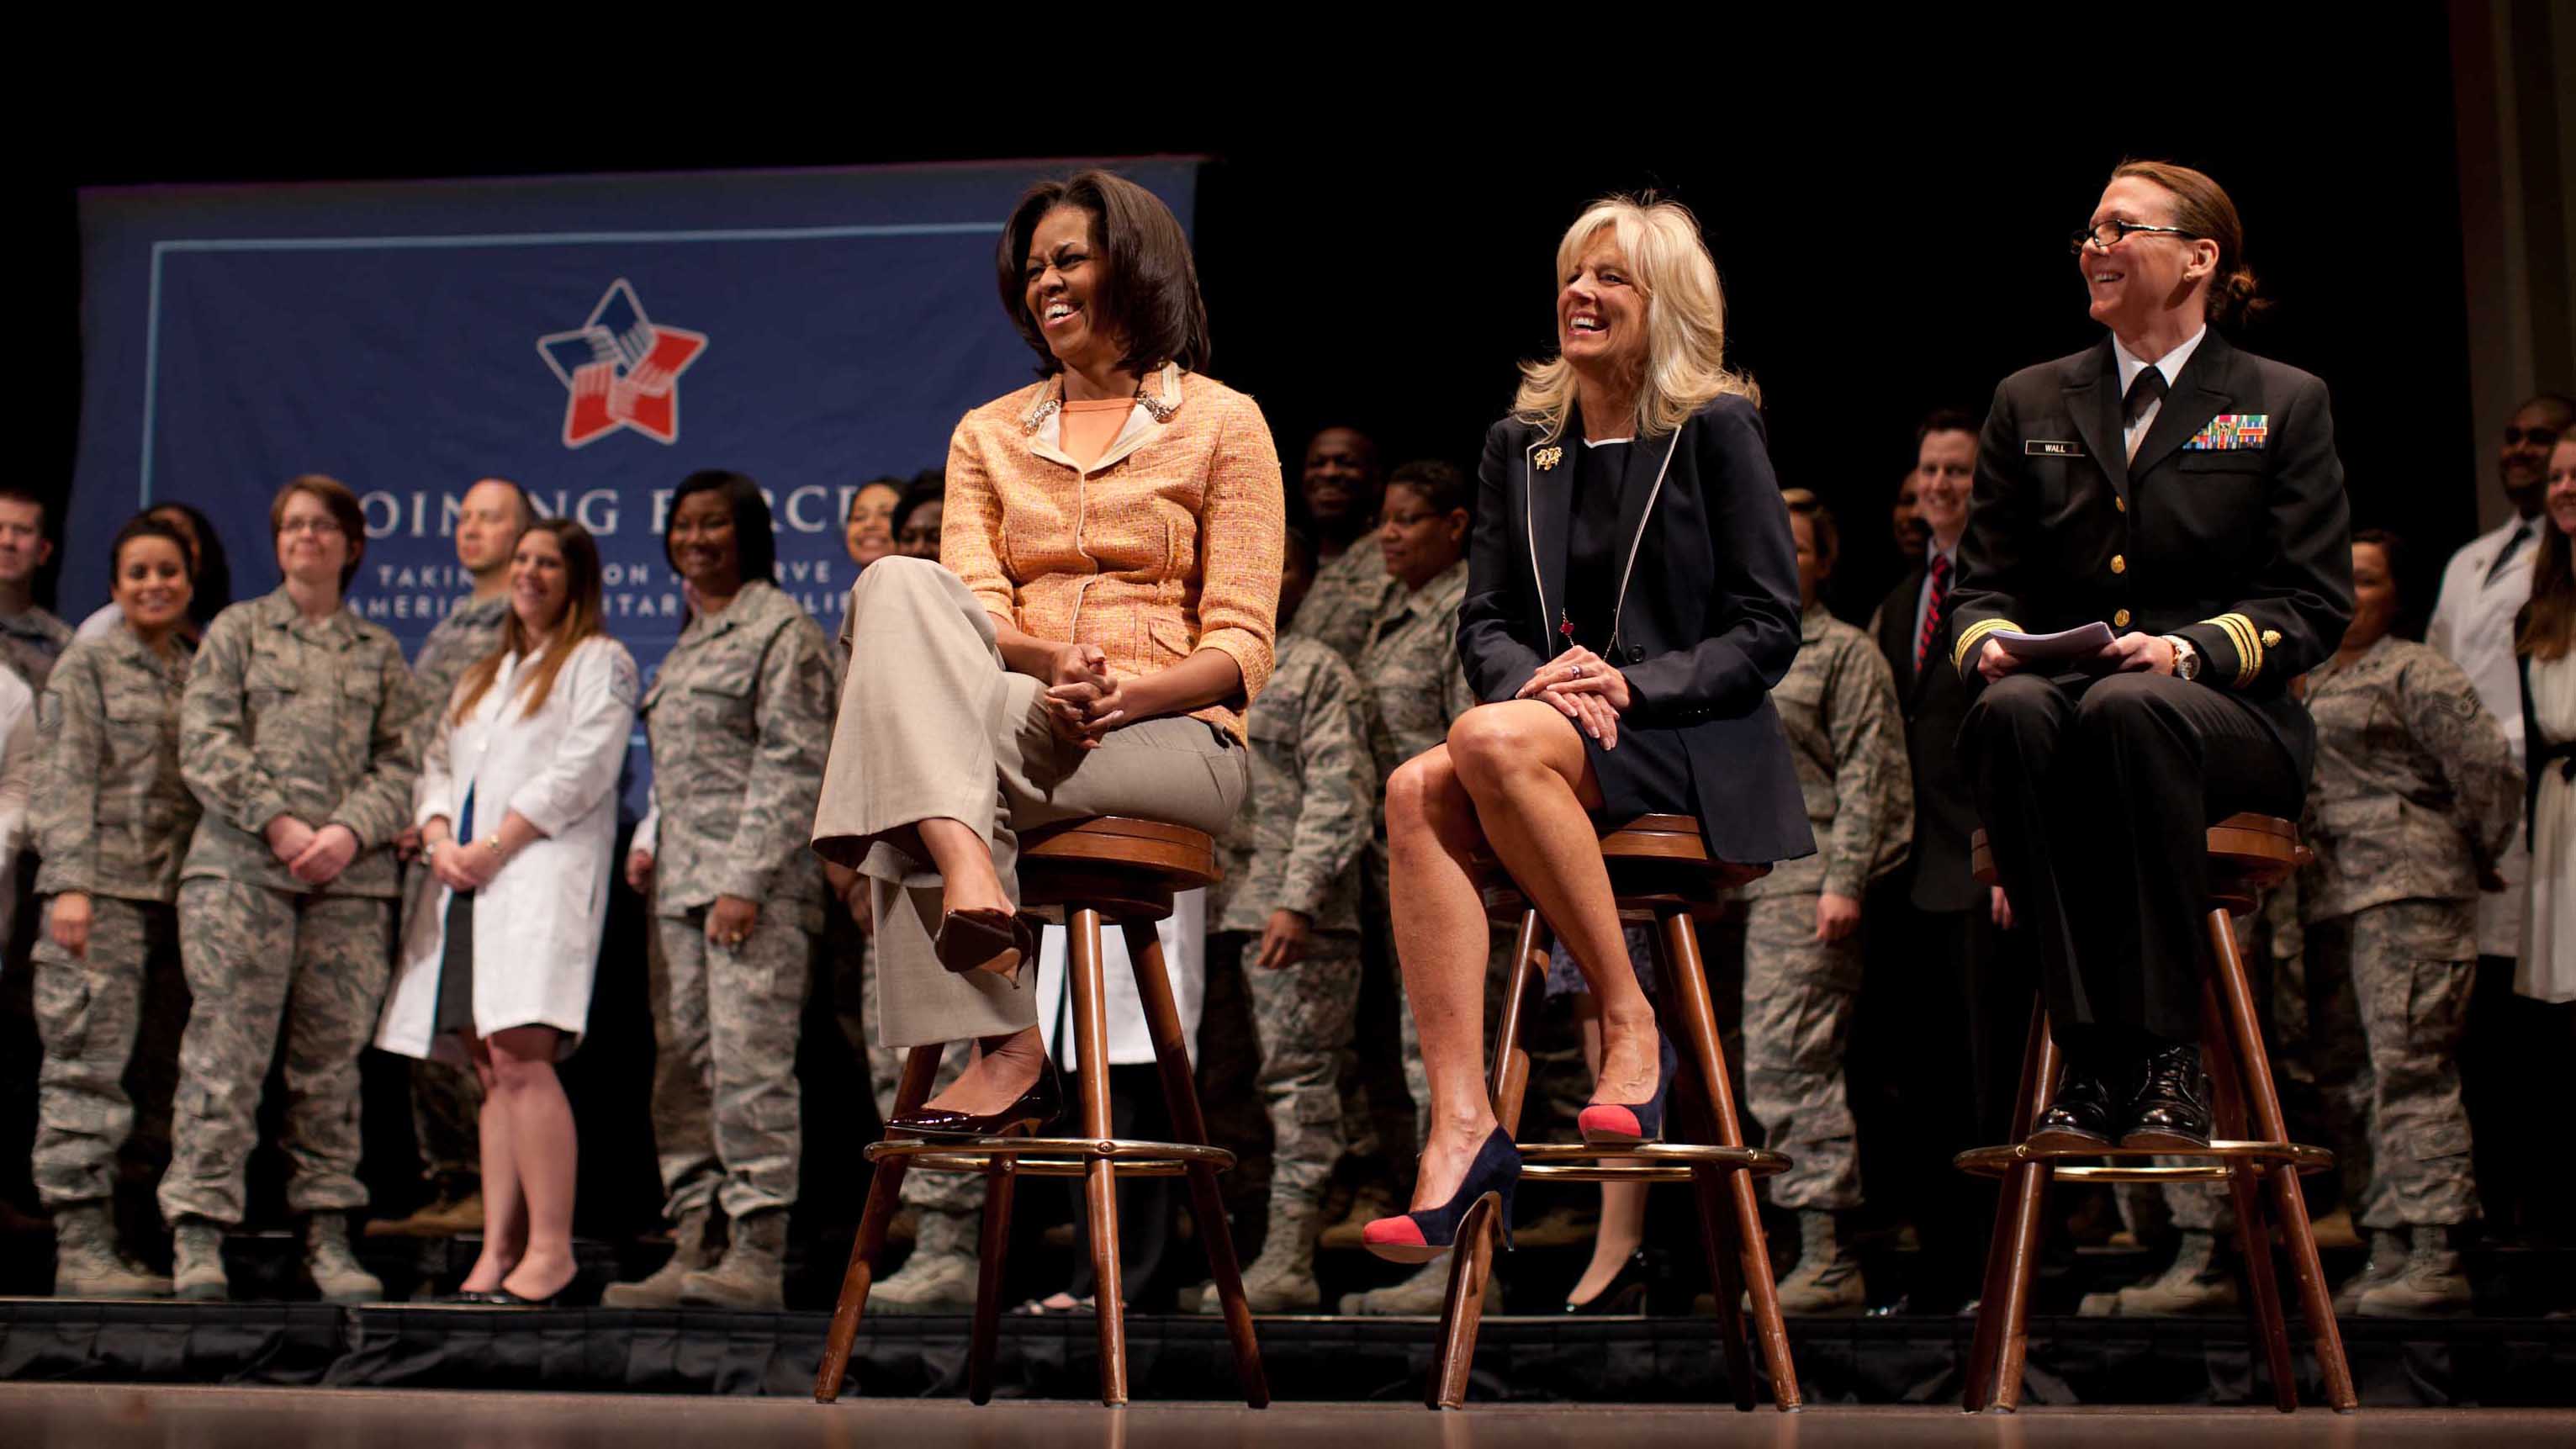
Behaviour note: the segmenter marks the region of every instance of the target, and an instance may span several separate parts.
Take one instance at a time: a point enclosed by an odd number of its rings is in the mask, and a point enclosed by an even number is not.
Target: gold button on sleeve
[[[2131,612],[2125,609],[2115,611],[2112,621],[2115,626],[2125,628],[2131,622]]]
[[[2125,498],[2119,498],[2115,497],[2115,506],[2118,512],[2124,513],[2128,511],[2128,507]]]
[[[2264,630],[2261,635],[2261,642],[2267,647],[2278,647],[2282,641],[2282,636],[2278,630]]]
[[[2110,562],[2110,570],[2115,574],[2125,573],[2126,565],[2124,556],[2115,554]]]

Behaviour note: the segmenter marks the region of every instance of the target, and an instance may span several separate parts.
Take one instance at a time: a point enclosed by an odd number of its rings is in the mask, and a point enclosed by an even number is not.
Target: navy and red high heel
[[[1363,1242],[1369,1253],[1388,1261],[1412,1264],[1426,1263],[1449,1250],[1468,1211],[1487,1197],[1495,1198],[1502,1244],[1507,1251],[1512,1245],[1510,1228],[1514,1192],[1521,1168],[1521,1157],[1511,1136],[1497,1126],[1481,1145],[1457,1192],[1442,1206],[1372,1220],[1363,1226]]]
[[[1660,1141],[1669,1086],[1673,1073],[1672,1062],[1659,1063],[1658,1087],[1647,1102],[1633,1104],[1595,1103],[1586,1106],[1578,1115],[1578,1126],[1585,1144],[1596,1146],[1631,1146]]]

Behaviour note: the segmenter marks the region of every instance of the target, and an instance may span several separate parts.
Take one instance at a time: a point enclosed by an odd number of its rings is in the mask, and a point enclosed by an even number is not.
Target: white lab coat
[[[1183,1032],[1195,1064],[1197,1035],[1202,1015],[1205,979],[1205,889],[1175,893],[1173,913],[1156,927]],[[1148,1064],[1156,1060],[1122,929],[1104,921],[1102,932],[1102,961],[1109,1064],[1116,1065]],[[1049,924],[1041,933],[1035,990],[1043,1042],[1065,1067],[1077,1066],[1066,955],[1066,928]]]
[[[2425,641],[2465,672],[2483,703],[2502,726],[2511,754],[2519,761],[2524,750],[2519,667],[2514,645],[2515,620],[2529,598],[2537,552],[2536,541],[2550,525],[2543,515],[2532,540],[2523,544],[2517,560],[2499,571],[2494,567],[2521,520],[2514,519],[2462,546],[2448,562]],[[2529,858],[2521,830],[2495,864],[2509,889],[2480,895],[2476,903],[2478,949],[2481,955],[2512,957],[2520,950]]]
[[[545,704],[531,718],[520,715],[518,656],[509,657],[475,709],[461,724],[443,718],[427,752],[415,794],[415,824],[442,816],[455,823],[470,789],[477,838],[488,838],[512,810],[545,833],[518,853],[479,893],[474,916],[473,1011],[477,1035],[537,1023],[564,1031],[563,1055],[571,1053],[585,1027],[611,880],[617,779],[625,757],[639,688],[637,668],[625,647],[601,635],[583,642],[566,661]],[[402,1055],[464,1061],[456,1037],[434,1033],[450,889],[424,870],[407,911],[394,975],[375,1044]]]

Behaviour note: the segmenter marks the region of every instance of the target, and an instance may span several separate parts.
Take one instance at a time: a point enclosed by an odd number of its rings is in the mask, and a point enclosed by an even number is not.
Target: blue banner
[[[75,622],[107,596],[106,542],[128,516],[161,499],[195,503],[218,523],[241,600],[277,584],[266,506],[279,484],[301,472],[330,473],[360,493],[369,527],[351,605],[414,649],[471,585],[455,565],[451,532],[461,496],[481,476],[505,476],[600,537],[610,626],[650,671],[682,625],[681,591],[660,544],[670,490],[694,469],[728,467],[759,479],[778,519],[779,582],[831,630],[852,577],[841,524],[859,482],[942,464],[950,431],[963,411],[1032,379],[1034,360],[998,305],[991,257],[1004,219],[1024,187],[1071,164],[1014,163],[770,173],[679,174],[388,184],[87,191],[82,197],[84,400],[76,480],[65,525],[60,611]],[[1197,164],[1157,159],[1118,166],[1190,220]]]

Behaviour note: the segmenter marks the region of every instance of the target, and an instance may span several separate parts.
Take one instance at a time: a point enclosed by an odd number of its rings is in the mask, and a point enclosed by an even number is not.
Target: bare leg
[[[1473,799],[1485,838],[1562,939],[1582,972],[1600,1013],[1603,1058],[1596,1072],[1596,1100],[1617,1103],[1643,1102],[1653,1097],[1659,1081],[1660,1049],[1652,1006],[1636,982],[1594,825],[1586,812],[1602,799],[1575,725],[1549,706],[1536,700],[1517,700],[1474,708],[1452,726],[1449,745],[1458,777]]]
[[[925,1106],[980,1115],[1002,1110],[1034,1086],[1044,1070],[1045,1052],[1039,1028],[1032,1026],[1014,1034],[979,1040],[973,1062],[946,1088],[929,1101]]]
[[[497,1096],[505,1101],[510,1148],[524,1207],[524,1247],[504,1286],[519,1296],[543,1299],[561,1291],[575,1276],[571,1229],[578,1146],[573,1115],[553,1066],[560,1035],[554,1028],[534,1025],[503,1030],[487,1041]]]
[[[520,1258],[525,1232],[523,1202],[512,1147],[507,1104],[495,1088],[496,1077],[487,1042],[470,1034],[463,1037],[485,1094],[478,1112],[478,1136],[485,1218],[482,1249],[459,1291],[488,1293],[497,1290]]]
[[[1570,1303],[1588,1303],[1600,1294],[1642,1244],[1647,1185],[1641,1182],[1602,1183],[1599,1226],[1590,1263],[1567,1296]],[[1599,1003],[1587,992],[1574,998],[1586,1064],[1598,1078],[1603,1047]]]
[[[1001,886],[986,842],[972,828],[954,819],[936,818],[919,821],[915,827],[926,854],[942,877],[944,907],[948,910],[1010,910],[1010,903]]]
[[[1398,768],[1386,788],[1391,910],[1395,944],[1430,1086],[1429,1130],[1412,1200],[1416,1208],[1437,1207],[1455,1194],[1480,1145],[1497,1125],[1484,1076],[1483,999],[1490,939],[1486,916],[1467,864],[1481,840],[1473,801],[1451,763],[1450,747],[1441,745]]]

